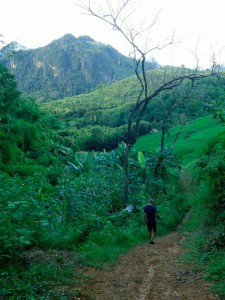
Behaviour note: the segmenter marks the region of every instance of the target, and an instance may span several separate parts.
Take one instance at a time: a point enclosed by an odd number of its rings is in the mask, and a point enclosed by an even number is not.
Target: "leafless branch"
[[[179,137],[180,134],[182,130],[187,124],[188,123],[184,123],[179,130],[176,135],[170,148],[170,152],[169,150],[170,154],[174,148],[176,142]]]
[[[179,68],[175,71],[173,68],[167,69],[172,73],[168,76],[166,71],[161,76],[157,75],[156,81],[151,76],[149,82],[148,80],[145,68],[146,62],[146,55],[155,50],[161,50],[175,43],[174,35],[172,35],[171,39],[155,45],[148,46],[150,41],[150,35],[153,28],[158,21],[160,11],[158,12],[150,25],[145,28],[143,22],[138,29],[133,28],[132,26],[127,24],[128,17],[129,17],[136,11],[134,10],[123,16],[125,9],[132,0],[122,0],[117,2],[118,4],[116,10],[112,4],[114,0],[107,0],[107,11],[104,13],[101,9],[99,10],[94,9],[89,0],[87,5],[82,2],[76,5],[84,10],[86,14],[93,16],[103,21],[111,26],[120,33],[132,48],[132,53],[135,63],[135,67],[134,71],[137,79],[140,85],[140,91],[135,104],[131,110],[128,119],[125,161],[125,198],[124,202],[126,206],[128,198],[129,172],[129,151],[134,144],[138,136],[140,122],[142,119],[147,107],[152,100],[163,92],[171,90],[172,91],[186,81],[194,82],[201,79],[212,77],[220,79],[219,67],[216,63],[215,56],[213,56],[212,61],[213,65],[211,71],[207,73],[199,72],[199,58],[197,54],[198,46],[200,39],[198,41],[195,49],[193,53],[196,63],[196,68],[193,70],[183,68]],[[173,94],[175,99],[170,103],[167,114],[168,116],[176,104],[176,100],[179,95]],[[141,47],[138,41],[142,35],[147,33],[147,39],[145,40],[144,47]],[[173,147],[179,135],[180,131],[179,131],[171,147]],[[135,125],[133,130],[132,124]]]

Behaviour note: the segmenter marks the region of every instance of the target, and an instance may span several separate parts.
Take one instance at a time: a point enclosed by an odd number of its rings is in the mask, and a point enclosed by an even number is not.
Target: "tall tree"
[[[212,69],[204,72],[200,71],[198,65],[199,61],[196,58],[196,68],[192,70],[183,67],[174,69],[173,67],[169,68],[155,80],[149,76],[146,71],[146,63],[148,55],[155,50],[159,50],[159,51],[168,46],[174,44],[174,36],[172,36],[164,42],[156,44],[152,44],[151,36],[151,32],[158,20],[159,14],[157,14],[150,24],[146,27],[140,26],[137,30],[134,26],[130,25],[130,18],[136,10],[129,7],[133,7],[133,1],[129,0],[120,0],[116,1],[110,0],[103,1],[104,8],[93,5],[94,1],[89,0],[80,2],[79,0],[75,5],[76,5],[82,8],[86,14],[95,17],[108,24],[115,30],[120,33],[131,47],[131,55],[134,60],[134,72],[140,84],[140,92],[135,104],[129,114],[127,125],[127,132],[125,158],[124,200],[124,205],[128,205],[129,193],[129,153],[131,148],[134,144],[138,136],[141,121],[148,105],[156,96],[165,91],[171,90],[187,81],[191,81],[192,83],[197,80],[208,77],[219,77],[220,75],[219,68],[213,60]],[[144,46],[143,47],[141,41],[143,35],[145,39]],[[193,54],[197,57],[196,53]]]

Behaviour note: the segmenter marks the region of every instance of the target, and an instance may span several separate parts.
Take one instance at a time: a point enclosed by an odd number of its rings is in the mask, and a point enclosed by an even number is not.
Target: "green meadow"
[[[215,119],[211,116],[206,116],[199,118],[188,124],[183,127],[177,126],[169,130],[170,136],[166,135],[165,140],[165,144],[167,149],[169,150],[173,144],[179,131],[180,131],[174,147],[173,153],[178,156],[182,165],[186,166],[190,163],[192,163],[201,156],[209,142],[215,138],[216,136],[224,134],[224,127],[222,123],[217,119]],[[146,135],[138,139],[134,147],[136,150],[145,151],[155,151],[160,149],[161,136],[161,132],[157,132],[152,134]]]

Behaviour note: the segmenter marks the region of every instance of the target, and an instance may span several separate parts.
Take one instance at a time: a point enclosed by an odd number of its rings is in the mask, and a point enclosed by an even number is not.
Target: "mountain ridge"
[[[7,58],[6,66],[15,77],[18,83],[19,90],[26,95],[36,97],[41,100],[56,99],[87,93],[102,84],[108,84],[120,79],[134,75],[134,60],[123,55],[116,50],[112,46],[97,42],[88,36],[80,36],[77,38],[71,34],[66,34],[60,38],[54,40],[46,46],[34,49],[16,51]],[[158,67],[158,63],[154,61],[147,64],[147,69],[152,69]]]

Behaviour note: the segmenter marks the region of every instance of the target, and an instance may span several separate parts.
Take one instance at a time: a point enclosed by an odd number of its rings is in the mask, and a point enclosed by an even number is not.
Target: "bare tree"
[[[190,94],[190,86],[183,85],[172,89],[171,93],[161,94],[159,96],[159,102],[162,112],[163,112],[161,130],[161,140],[160,149],[161,153],[165,153],[165,135],[168,134],[169,136],[169,123],[170,121],[173,117],[172,116],[178,107],[181,107],[188,103],[191,99]],[[179,135],[178,135],[175,141],[173,141],[173,147],[169,149],[171,150],[168,152],[171,152]],[[182,123],[185,127],[186,121],[187,123],[186,117],[185,119]]]
[[[125,164],[124,197],[124,205],[128,205],[129,193],[129,153],[131,148],[134,144],[138,136],[140,123],[148,105],[156,96],[165,91],[172,90],[187,81],[193,82],[208,77],[220,77],[219,68],[214,61],[211,69],[206,72],[200,72],[198,67],[199,63],[195,52],[196,66],[194,70],[187,69],[183,67],[179,68],[168,68],[167,72],[164,72],[156,78],[151,77],[146,70],[146,62],[147,56],[155,50],[160,50],[175,43],[175,40],[173,35],[161,43],[153,44],[150,38],[151,32],[157,22],[159,17],[159,12],[155,17],[149,26],[144,27],[143,23],[137,30],[129,24],[128,20],[135,10],[126,10],[133,4],[133,0],[108,0],[104,1],[105,9],[95,7],[92,0],[82,1],[78,1],[77,6],[83,9],[84,13],[97,18],[111,26],[112,28],[120,33],[131,47],[131,51],[130,55],[134,58],[134,71],[140,86],[140,92],[135,104],[131,110],[128,117],[126,145]],[[142,47],[140,45],[140,38],[144,35],[146,39]]]

